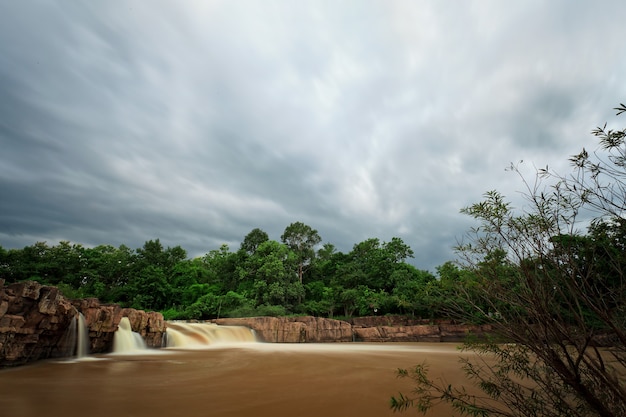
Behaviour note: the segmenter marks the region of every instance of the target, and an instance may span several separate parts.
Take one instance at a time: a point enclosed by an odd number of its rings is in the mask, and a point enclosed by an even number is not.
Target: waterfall
[[[76,320],[77,332],[76,355],[77,359],[86,358],[89,354],[89,345],[90,343],[88,333],[88,329],[86,323],[85,318],[83,314],[79,312]]]
[[[223,345],[247,343],[253,343],[257,341],[253,331],[247,327],[237,326],[221,326],[211,323],[198,323],[168,322],[166,332],[166,346],[172,348],[201,348],[213,347],[217,345]]]
[[[118,329],[114,334],[113,353],[119,354],[120,353],[136,353],[147,350],[146,344],[139,333],[133,332],[128,317],[123,317],[120,321]]]
[[[62,346],[61,350],[62,352],[61,356],[66,357],[70,357],[74,356],[76,350],[77,342],[77,315],[72,317],[70,324],[67,328],[65,333],[60,344]]]
[[[73,358],[77,360],[81,360],[89,358],[89,347],[90,343],[88,333],[88,327],[87,327],[84,315],[77,310],[75,310],[75,314],[72,318],[70,323],[64,335],[59,344],[59,348],[60,356],[68,358]]]

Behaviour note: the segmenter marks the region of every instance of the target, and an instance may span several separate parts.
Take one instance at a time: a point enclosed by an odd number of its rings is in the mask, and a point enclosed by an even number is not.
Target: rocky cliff
[[[290,343],[360,342],[458,342],[464,340],[468,333],[480,335],[491,330],[488,326],[474,326],[453,324],[448,322],[430,323],[408,317],[396,316],[363,317],[356,318],[346,321],[312,317],[286,317],[226,318],[211,320],[217,325],[228,325],[245,326],[253,329],[260,340],[267,342]]]
[[[102,305],[95,299],[71,301],[61,295],[56,287],[44,286],[36,282],[28,281],[6,285],[0,278],[0,367],[19,365],[42,359],[73,356],[76,348],[76,334],[75,330],[76,320],[79,312],[83,313],[88,330],[91,353],[100,353],[112,351],[113,337],[122,317],[128,317],[133,331],[140,333],[149,347],[160,347],[165,327],[165,323],[160,313],[139,311],[114,305]]]
[[[68,356],[72,354],[74,346],[66,335],[69,327],[76,315],[76,311],[69,301],[62,296],[57,288],[44,286],[32,281],[12,284],[5,286],[4,281],[0,279],[0,367],[18,365],[41,359]]]

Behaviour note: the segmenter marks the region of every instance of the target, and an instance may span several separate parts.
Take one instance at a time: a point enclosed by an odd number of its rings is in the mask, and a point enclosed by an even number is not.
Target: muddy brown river
[[[389,398],[400,391],[410,393],[410,381],[396,378],[395,370],[400,367],[409,367],[427,360],[431,367],[431,376],[444,375],[449,382],[464,382],[458,359],[460,355],[455,344],[440,343],[386,344],[274,344],[252,343],[199,350],[178,350],[166,349],[138,355],[103,355],[74,362],[46,361],[22,367],[0,371],[0,415],[8,417],[72,416],[109,417],[133,417],[256,416],[261,417],[384,416],[399,415],[389,410]],[[431,416],[450,416],[450,409],[441,405]],[[400,415],[417,415],[415,410]]]

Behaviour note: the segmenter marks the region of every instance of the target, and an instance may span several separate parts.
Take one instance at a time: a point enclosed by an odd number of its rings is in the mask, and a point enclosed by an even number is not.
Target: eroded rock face
[[[351,322],[329,319],[304,316],[306,317],[280,317],[226,318],[211,320],[217,325],[228,325],[245,326],[253,329],[259,339],[266,342],[287,343],[365,342],[462,342],[469,332],[479,335],[491,330],[484,326],[477,326],[457,325],[443,322],[439,323],[429,323],[425,321],[408,317],[396,316],[381,316],[352,318]]]
[[[66,331],[77,313],[69,301],[63,297],[55,287],[43,286],[39,283],[30,281],[4,285],[4,280],[0,280],[0,367],[18,365],[41,359],[69,356],[73,353],[74,346],[66,336]]]
[[[128,317],[133,331],[140,333],[149,347],[161,347],[165,326],[162,314],[155,312],[147,312],[121,307],[117,305],[101,305],[97,299],[90,299],[71,301],[62,296],[56,287],[45,286],[33,281],[28,281],[4,285],[4,280],[0,280],[0,367],[15,366],[42,359],[73,356],[76,348],[75,333],[72,337],[71,328],[79,311],[85,316],[90,342],[90,353],[110,353],[113,343],[113,337],[122,317]]]
[[[348,342],[353,341],[353,336],[352,327],[349,322],[324,318],[305,316],[303,317],[279,317],[227,318],[216,319],[211,321],[219,325],[226,325],[245,326],[253,329],[259,339],[266,342],[281,343],[305,343]]]
[[[491,327],[485,325],[481,326],[458,324],[453,324],[448,321],[437,321],[433,322],[404,316],[375,316],[371,317],[362,317],[350,319],[355,336],[355,341],[370,342],[462,342],[470,333],[479,336],[492,331]]]
[[[350,319],[350,323],[355,327],[359,328],[368,327],[397,326],[411,326],[429,324],[429,321],[408,316],[368,316],[364,317],[354,317]]]
[[[365,327],[354,327],[355,341],[372,342],[437,342],[441,341],[440,327],[436,325],[416,325],[412,326],[387,326]]]
[[[86,324],[89,332],[90,348],[90,353],[103,353],[110,352],[112,348],[114,334],[117,329],[120,322],[123,317],[128,317],[133,331],[139,333],[145,341],[148,347],[161,347],[165,328],[165,322],[161,313],[155,312],[148,312],[127,308],[123,308],[118,305],[108,305],[100,304],[99,300],[94,298],[74,300],[73,305],[84,315]]]

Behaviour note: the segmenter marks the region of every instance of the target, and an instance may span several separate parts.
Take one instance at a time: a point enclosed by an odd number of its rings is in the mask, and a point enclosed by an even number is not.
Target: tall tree
[[[270,240],[261,244],[255,253],[249,260],[254,269],[254,285],[256,292],[258,304],[265,303],[269,305],[280,305],[285,307],[289,307],[294,304],[296,300],[300,300],[304,292],[304,288],[300,282],[296,281],[294,266],[296,259],[294,252],[286,245],[275,241]]]
[[[310,264],[315,255],[315,246],[321,242],[321,238],[316,230],[301,222],[296,222],[290,224],[285,230],[281,237],[282,242],[286,244],[296,255],[298,263],[298,277],[301,285],[303,282],[303,277],[305,270]]]

